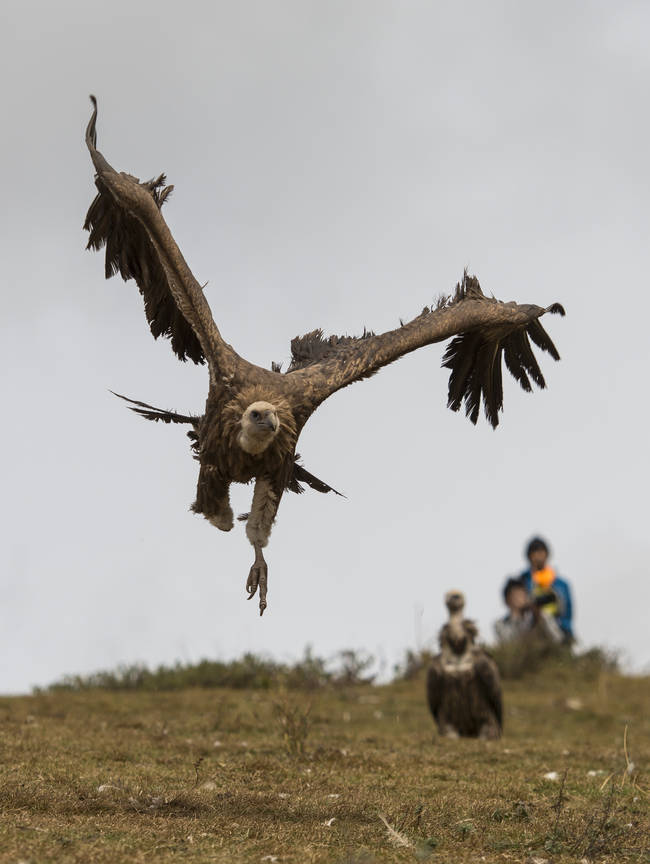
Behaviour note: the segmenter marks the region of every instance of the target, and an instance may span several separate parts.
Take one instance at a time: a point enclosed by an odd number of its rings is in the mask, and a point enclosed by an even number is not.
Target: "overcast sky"
[[[5,2],[0,13],[2,320],[2,601],[0,605],[0,692],[16,692],[70,674],[139,661],[151,664],[262,652],[283,660],[298,657],[308,642],[322,656],[350,647],[368,650],[392,665],[407,648],[432,638],[443,621],[442,593],[460,587],[486,640],[502,610],[501,583],[523,567],[522,547],[534,532],[549,538],[558,570],[572,583],[580,644],[619,647],[636,670],[650,665],[649,606],[647,328],[649,301],[650,6],[644,2],[285,2]],[[108,388],[166,408],[201,413],[207,392],[207,371],[176,360],[167,342],[153,342],[135,284],[103,279],[103,255],[85,252],[84,216],[94,193],[92,166],[83,142],[92,91],[99,99],[98,146],[115,168],[148,178],[164,170],[177,189],[164,211],[177,241],[205,291],[220,331],[241,355],[264,366],[288,358],[290,338],[318,326],[335,333],[390,329],[454,286],[465,266],[499,299],[565,305],[568,317],[544,320],[563,361],[541,358],[549,389],[525,395],[509,377],[498,431],[448,411],[441,345],[424,348],[332,398],[310,419],[297,448],[309,469],[348,497],[285,494],[268,549],[270,605],[262,620],[243,588],[254,555],[241,525],[225,535],[191,512],[197,472],[183,430],[142,422],[109,394]],[[248,511],[252,487],[235,488],[235,512]]]

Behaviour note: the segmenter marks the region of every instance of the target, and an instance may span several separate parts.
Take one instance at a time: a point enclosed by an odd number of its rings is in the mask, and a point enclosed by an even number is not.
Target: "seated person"
[[[574,641],[572,626],[572,605],[570,589],[567,581],[558,576],[554,568],[548,567],[549,549],[547,543],[539,537],[535,537],[528,544],[526,552],[530,567],[521,573],[519,577],[529,595],[534,615],[536,609],[538,620],[542,615],[547,623],[555,624],[559,629],[562,643],[569,644]]]
[[[521,579],[517,578],[509,578],[504,586],[503,595],[505,603],[508,608],[508,612],[504,618],[498,620],[494,625],[497,638],[499,642],[505,642],[521,638],[531,631],[533,624],[532,610],[530,608],[528,593]]]
[[[552,616],[545,613],[541,607],[532,601],[523,579],[519,578],[508,578],[503,591],[504,599],[509,611],[507,615],[495,623],[495,630],[498,642],[502,643],[520,639],[537,638],[551,644],[560,644],[564,639],[562,631]]]

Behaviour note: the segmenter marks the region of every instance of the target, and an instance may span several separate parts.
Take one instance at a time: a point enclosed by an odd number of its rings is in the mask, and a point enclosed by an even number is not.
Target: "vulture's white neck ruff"
[[[256,438],[243,431],[239,434],[237,441],[240,447],[246,452],[252,455],[261,455],[269,446],[273,439],[274,435],[269,435],[265,438]]]
[[[453,675],[465,673],[473,669],[474,661],[471,648],[468,648],[465,653],[459,656],[453,653],[448,646],[444,646],[441,652],[441,663],[444,670],[449,674]]]

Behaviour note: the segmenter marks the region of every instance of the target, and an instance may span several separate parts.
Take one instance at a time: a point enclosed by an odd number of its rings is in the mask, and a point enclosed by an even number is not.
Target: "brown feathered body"
[[[226,484],[230,482],[247,483],[257,477],[264,476],[277,483],[279,495],[288,486],[292,475],[297,437],[297,427],[291,407],[280,393],[268,387],[252,386],[233,393],[221,390],[208,398],[205,414],[198,427],[198,450],[202,471],[217,475]],[[257,455],[246,452],[238,444],[237,440],[241,430],[241,419],[246,409],[250,404],[261,401],[272,402],[277,411],[279,422],[278,432],[265,450]],[[209,515],[209,503],[205,501],[205,507],[195,507],[195,511]],[[200,477],[197,501],[201,493],[201,481]]]
[[[451,592],[447,596],[447,604],[450,611],[450,620],[441,630],[439,639],[441,650],[432,662],[427,675],[427,700],[440,734],[449,737],[479,737],[485,739],[495,739],[500,737],[502,729],[502,696],[498,669],[493,659],[475,643],[478,634],[474,623],[461,617],[464,600],[459,592]],[[456,608],[450,608],[450,597]]]
[[[106,248],[105,277],[119,273],[125,280],[134,279],[144,299],[145,313],[153,337],[166,336],[179,359],[208,364],[209,386],[204,415],[180,415],[129,399],[134,410],[146,419],[190,424],[192,444],[200,469],[194,509],[223,531],[234,526],[228,493],[231,482],[256,482],[246,532],[257,555],[247,585],[252,595],[260,584],[260,608],[265,608],[266,565],[260,550],[266,545],[284,489],[300,492],[304,483],[321,492],[336,491],[300,466],[295,448],[302,428],[319,405],[336,391],[369,376],[400,357],[423,346],[452,338],[442,363],[450,369],[448,405],[456,412],[464,402],[467,415],[475,424],[482,400],[488,420],[496,427],[503,402],[501,359],[524,389],[531,390],[531,380],[541,387],[546,386],[529,341],[559,360],[558,352],[538,319],[548,311],[564,314],[558,303],[548,307],[502,302],[484,296],[477,279],[465,274],[453,293],[399,328],[378,335],[364,330],[362,337],[324,336],[319,329],[291,341],[291,362],[285,374],[275,362],[269,370],[244,360],[221,336],[201,286],[194,277],[160,212],[173,187],[166,185],[164,174],[146,183],[113,169],[96,147],[96,101],[93,96],[94,110],[86,132],[86,143],[95,167],[97,194],[88,211],[84,227],[90,232],[88,249]]]

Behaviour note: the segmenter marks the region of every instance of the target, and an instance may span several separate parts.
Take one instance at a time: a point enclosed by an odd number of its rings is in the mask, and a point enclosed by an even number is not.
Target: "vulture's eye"
[[[260,416],[260,413],[257,411],[255,410],[251,412],[251,416],[254,420],[258,420]]]

